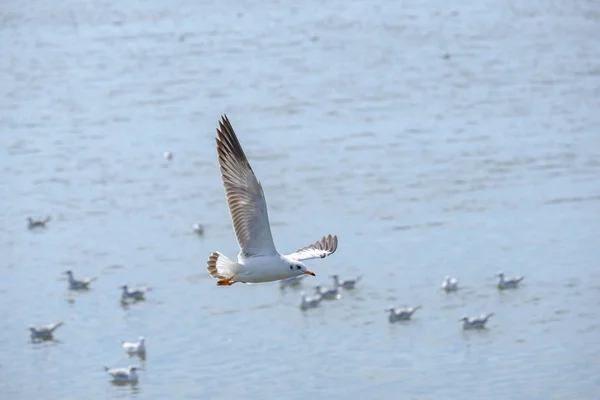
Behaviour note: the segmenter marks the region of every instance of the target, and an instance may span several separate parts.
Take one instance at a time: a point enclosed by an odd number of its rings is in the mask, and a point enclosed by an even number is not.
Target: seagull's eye
[[[300,270],[301,268],[300,264],[299,266],[298,264],[297,269]]]
[[[290,265],[290,270],[293,270],[293,265]]]

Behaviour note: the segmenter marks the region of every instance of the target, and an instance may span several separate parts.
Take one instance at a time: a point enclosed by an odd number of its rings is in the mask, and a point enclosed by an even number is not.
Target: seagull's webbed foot
[[[231,276],[231,277],[219,280],[217,283],[218,286],[230,286],[237,282],[233,280],[235,276],[236,275]]]

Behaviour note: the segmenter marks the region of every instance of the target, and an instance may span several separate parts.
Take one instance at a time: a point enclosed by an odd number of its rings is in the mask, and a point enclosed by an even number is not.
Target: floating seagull
[[[43,219],[37,220],[32,219],[32,217],[28,217],[28,229],[41,228],[45,228],[46,224],[51,218],[50,216],[47,217]]]
[[[307,276],[308,275],[304,274],[303,275],[295,276],[285,279],[279,281],[280,285],[280,289],[284,289],[287,287],[293,287],[297,286],[301,284],[303,279],[307,277]]]
[[[403,321],[411,319],[413,313],[422,306],[418,305],[414,307],[392,308],[392,307],[385,310],[386,312],[390,312],[388,318],[390,322]]]
[[[37,328],[35,327],[29,327],[31,340],[41,340],[52,339],[53,333],[56,329],[64,324],[61,320],[58,322]]]
[[[134,289],[130,291],[128,288],[128,285],[123,285],[119,287],[122,289],[121,301],[125,301],[129,299],[138,300],[144,300],[145,298],[145,294],[151,289],[149,288],[140,288]]]
[[[198,235],[201,236],[204,234],[204,226],[199,223],[194,223],[192,227],[194,232]]]
[[[301,298],[300,309],[305,310],[318,307],[322,299],[323,299],[322,296],[318,295],[311,297],[307,297],[305,293],[304,292],[301,294]]]
[[[340,281],[338,276],[337,274],[333,274],[329,277],[333,278],[335,287],[340,287],[346,289],[354,289],[357,283],[362,279],[362,275],[355,278],[350,278],[343,280]]]
[[[454,291],[458,290],[458,281],[455,277],[446,276],[445,279],[442,284],[442,289],[446,291],[447,292]]]
[[[463,323],[463,329],[467,330],[472,329],[480,329],[484,328],[486,324],[490,317],[494,315],[493,312],[486,315],[482,315],[479,317],[472,317],[470,318],[465,316],[460,319]]]
[[[237,263],[218,252],[211,253],[207,263],[207,269],[210,275],[218,280],[217,286],[229,286],[237,282],[252,283],[275,281],[304,274],[315,275],[300,261],[316,258],[323,258],[335,252],[338,244],[337,236],[330,235],[308,246],[287,255],[278,254],[273,241],[267,210],[267,206],[262,187],[254,173],[227,117],[223,115],[217,130],[218,137],[216,140],[219,163],[229,209],[240,250]]]
[[[168,151],[164,153],[164,158],[169,161],[172,160],[173,156],[174,155],[170,152]]]
[[[499,279],[497,285],[498,289],[516,288],[520,282],[524,279],[524,276],[520,276],[508,278],[505,278],[504,272],[500,272],[496,275]]]
[[[128,342],[122,341],[122,346],[125,351],[130,354],[141,354],[145,353],[146,350],[145,345],[145,339],[142,335],[138,338],[138,342]]]
[[[94,281],[98,278],[87,278],[76,280],[78,279],[74,279],[73,274],[71,270],[64,271],[66,272],[64,273],[68,275],[69,281],[69,289],[74,290],[89,289],[89,285]]]
[[[315,293],[319,294],[323,299],[332,300],[341,298],[341,294],[339,293],[339,289],[338,287],[334,287],[330,288],[328,287],[324,288],[319,285],[315,286]]]
[[[114,382],[137,382],[138,378],[136,371],[139,369],[135,366],[130,366],[126,368],[110,368],[105,366],[104,368],[106,372],[112,376]]]

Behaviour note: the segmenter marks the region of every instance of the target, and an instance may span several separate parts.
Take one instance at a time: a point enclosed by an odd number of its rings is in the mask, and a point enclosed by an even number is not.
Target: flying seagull
[[[237,282],[252,283],[275,281],[305,274],[314,275],[301,261],[316,258],[323,258],[335,252],[338,244],[337,236],[329,235],[314,243],[287,255],[282,255],[277,252],[272,237],[264,192],[250,165],[227,116],[223,115],[217,130],[218,137],[216,140],[219,163],[229,209],[240,250],[237,263],[217,251],[210,255],[207,264],[207,269],[210,275],[218,280],[217,286],[229,286]]]

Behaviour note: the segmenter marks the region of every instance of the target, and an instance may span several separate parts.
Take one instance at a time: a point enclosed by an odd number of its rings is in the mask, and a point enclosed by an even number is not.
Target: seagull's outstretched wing
[[[276,250],[273,242],[267,210],[267,206],[262,187],[256,177],[237,138],[235,133],[226,115],[223,115],[217,130],[218,137],[216,140],[219,163],[231,217],[242,256],[246,258],[255,256],[276,254]]]
[[[295,252],[286,256],[300,261],[315,258],[323,258],[334,253],[336,251],[338,244],[338,240],[336,235],[328,235],[326,238],[325,235],[322,239],[310,245],[295,251]]]

